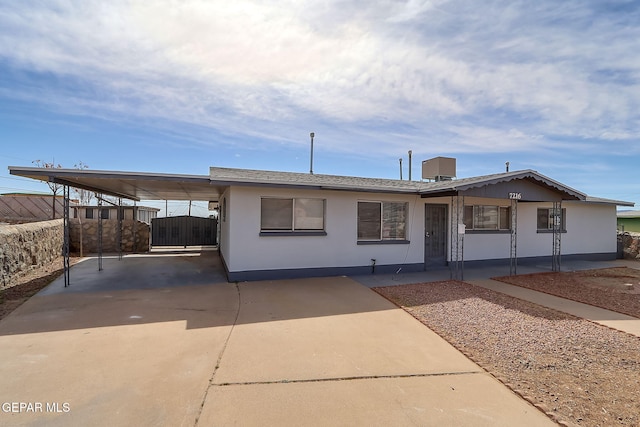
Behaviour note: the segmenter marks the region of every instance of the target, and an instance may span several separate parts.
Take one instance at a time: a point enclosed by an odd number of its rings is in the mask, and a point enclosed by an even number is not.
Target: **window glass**
[[[566,209],[562,208],[559,216],[554,214],[554,210],[551,208],[538,208],[537,211],[537,230],[552,230],[553,228],[554,221],[559,221],[561,230],[566,230]]]
[[[549,209],[537,209],[537,229],[539,230],[543,230],[550,229],[549,224]]]
[[[358,226],[357,233],[358,239],[365,240],[381,240],[381,203],[377,202],[358,202]]]
[[[261,230],[291,230],[293,222],[293,199],[265,198],[261,200]]]
[[[383,205],[383,227],[382,240],[405,240],[406,213],[406,203],[395,203],[385,202]]]
[[[87,208],[85,210],[85,218],[89,219],[93,219],[93,209]]]
[[[500,216],[500,227],[498,227],[502,230],[510,230],[511,228],[511,211],[510,207],[501,207],[499,208]]]
[[[474,206],[474,229],[497,229],[498,223],[498,210],[497,206]]]
[[[295,199],[295,222],[294,226],[295,230],[324,230],[324,199]]]
[[[101,209],[101,218],[104,219],[109,219],[109,209],[103,209],[105,208]]]
[[[465,206],[464,207],[464,221],[465,227],[468,231],[469,230],[473,229],[473,217],[474,215],[473,210],[473,206],[471,205],[467,205]]]

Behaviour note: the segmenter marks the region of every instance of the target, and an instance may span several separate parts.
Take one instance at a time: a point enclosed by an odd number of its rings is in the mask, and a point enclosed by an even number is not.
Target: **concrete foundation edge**
[[[392,274],[398,272],[404,273],[425,271],[424,263],[382,265],[370,266],[334,267],[279,269],[235,271],[229,271],[225,260],[221,253],[222,262],[229,282],[289,279],[311,277],[343,276],[358,276],[372,274]],[[562,260],[573,261],[607,261],[616,259],[616,252],[606,253],[571,254],[562,255]],[[510,258],[501,259],[473,260],[464,262],[464,268],[471,268],[509,265]],[[521,258],[517,259],[518,265],[534,265],[547,263],[551,265],[551,256]]]

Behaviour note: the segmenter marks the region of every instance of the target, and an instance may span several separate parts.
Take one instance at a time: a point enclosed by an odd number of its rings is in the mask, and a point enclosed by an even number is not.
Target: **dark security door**
[[[446,265],[447,224],[447,205],[433,204],[425,204],[425,268],[436,266],[442,266]]]

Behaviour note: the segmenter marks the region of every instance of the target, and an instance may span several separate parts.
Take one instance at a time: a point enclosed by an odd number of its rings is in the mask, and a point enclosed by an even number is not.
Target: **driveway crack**
[[[206,402],[209,391],[215,384],[214,383],[215,376],[220,366],[223,357],[234,329],[237,323],[239,316],[241,305],[241,298],[240,289],[237,282],[233,282],[237,293],[237,298],[238,302],[236,314],[232,325],[230,329],[227,337],[220,352],[206,390],[203,396],[199,410],[194,423],[194,427],[198,426],[199,420]]]
[[[285,379],[280,380],[262,381],[234,382],[211,384],[211,386],[222,387],[231,386],[254,385],[286,384],[299,383],[331,382],[342,381],[364,380],[379,379],[413,378],[420,377],[429,377],[448,376],[469,375],[486,374],[486,372],[482,370],[476,370],[472,371],[443,372],[433,373],[411,374],[383,375],[355,376],[326,378],[296,379],[289,380]]]

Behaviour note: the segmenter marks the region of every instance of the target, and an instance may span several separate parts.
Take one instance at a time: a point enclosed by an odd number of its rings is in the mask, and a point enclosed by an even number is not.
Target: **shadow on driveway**
[[[164,253],[126,256],[121,261],[116,257],[104,257],[102,271],[98,271],[98,259],[92,258],[75,265],[70,271],[71,285],[65,289],[62,276],[33,297],[0,323],[0,336],[124,325],[134,325],[163,322],[184,321],[187,329],[205,328],[247,323],[256,323],[299,318],[311,318],[363,312],[394,309],[392,304],[376,297],[364,287],[344,286],[349,279],[343,277],[314,279],[227,283],[217,250],[197,253]]]

